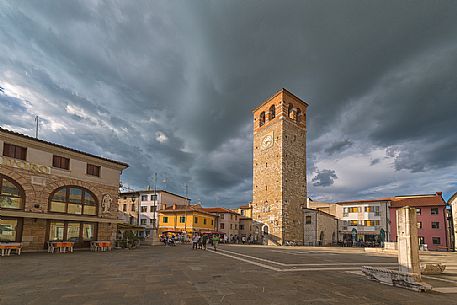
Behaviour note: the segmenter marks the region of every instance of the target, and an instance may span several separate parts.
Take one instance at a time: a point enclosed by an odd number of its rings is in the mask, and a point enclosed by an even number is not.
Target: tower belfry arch
[[[277,245],[282,245],[288,242],[303,244],[304,233],[302,208],[305,204],[307,196],[306,165],[306,113],[308,104],[283,88],[253,110],[254,123],[253,150],[253,220],[262,224],[261,228],[268,227],[268,234],[263,234],[265,243]]]

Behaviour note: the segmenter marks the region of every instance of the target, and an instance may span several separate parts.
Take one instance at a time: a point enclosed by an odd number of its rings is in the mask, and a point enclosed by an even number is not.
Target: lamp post
[[[157,198],[158,200],[157,191],[157,173],[155,173],[154,176],[154,187],[153,202],[153,228],[152,235],[153,233],[153,238],[155,238],[157,231],[156,233],[157,227],[156,222],[157,204]]]
[[[186,201],[187,205],[185,209],[184,208],[185,216],[185,221],[184,228],[186,240],[187,240],[187,209],[189,205],[188,192],[188,186],[187,182],[185,186],[186,190]],[[193,222],[193,219],[192,220]]]

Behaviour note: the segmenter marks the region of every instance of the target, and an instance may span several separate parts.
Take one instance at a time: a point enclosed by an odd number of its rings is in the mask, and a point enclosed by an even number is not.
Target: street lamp
[[[185,236],[185,240],[187,240],[187,209],[189,206],[188,189],[188,184],[185,185],[186,189],[186,201],[187,205],[184,210],[185,216],[184,221],[185,219],[184,226]],[[193,216],[192,218],[192,224],[193,222]],[[192,233],[193,235],[193,232]]]
[[[154,194],[152,195],[153,205],[153,231],[152,233],[154,238],[157,232],[156,231],[157,228],[156,223],[157,204],[157,198],[158,200],[157,191],[157,173],[155,173],[154,176]]]

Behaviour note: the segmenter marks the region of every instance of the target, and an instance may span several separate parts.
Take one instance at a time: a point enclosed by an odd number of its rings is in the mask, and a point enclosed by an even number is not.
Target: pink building
[[[448,228],[446,208],[446,202],[443,200],[441,191],[436,193],[437,194],[405,196],[399,196],[392,198],[389,210],[391,223],[390,240],[397,241],[396,209],[406,206],[415,207],[417,212],[419,244],[426,244],[429,250],[449,250],[448,235]]]

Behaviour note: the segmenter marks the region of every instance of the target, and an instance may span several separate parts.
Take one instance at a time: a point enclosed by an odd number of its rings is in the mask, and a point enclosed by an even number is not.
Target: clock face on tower
[[[273,137],[270,133],[270,135],[266,135],[263,139],[261,145],[261,149],[264,150],[272,146],[273,144]]]

